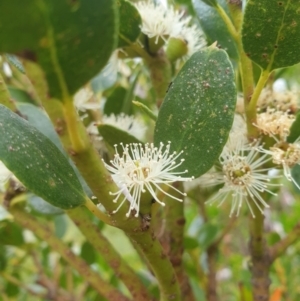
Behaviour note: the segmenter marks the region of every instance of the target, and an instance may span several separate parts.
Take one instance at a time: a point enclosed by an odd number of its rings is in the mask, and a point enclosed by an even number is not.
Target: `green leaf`
[[[220,47],[225,50],[232,59],[237,59],[238,55],[234,40],[232,38],[228,30],[226,25],[222,19],[214,8],[206,4],[201,0],[193,0],[192,2],[197,16],[198,16],[200,24],[207,38],[209,44],[214,43],[216,40],[219,48]],[[220,4],[229,15],[229,11],[227,5],[226,0],[220,0]]]
[[[8,86],[8,90],[11,97],[14,101],[21,103],[27,103],[34,104],[35,102],[35,100],[25,91],[20,89],[13,86]]]
[[[29,204],[33,209],[36,212],[43,215],[55,215],[62,214],[65,212],[59,208],[56,207],[43,200],[43,199],[35,195],[32,195],[32,194],[28,196],[28,202]]]
[[[115,145],[117,145],[117,149],[120,154],[124,153],[123,152],[123,147],[119,144],[122,143],[125,145],[131,143],[142,143],[142,142],[138,140],[138,139],[124,131],[110,125],[100,124],[102,125],[98,125],[98,130],[100,134],[103,138],[110,146],[114,148]]]
[[[189,170],[187,175],[197,177],[209,170],[219,156],[228,137],[232,124],[236,100],[236,96],[235,81],[232,66],[225,51],[212,46],[204,50],[195,53],[185,64],[169,89],[159,112],[154,135],[154,142],[158,146],[160,142],[166,143],[171,140],[171,150],[179,152],[183,150],[184,154],[182,156],[185,160],[180,168]]]
[[[21,73],[25,74],[25,70],[24,67],[20,61],[15,55],[7,54],[5,56],[9,63],[10,63],[18,69]]]
[[[212,7],[217,5],[217,0],[200,0],[203,2],[208,5]]]
[[[104,108],[104,114],[109,116],[109,115],[113,114],[117,115],[121,113],[124,102],[125,96],[126,98],[127,91],[124,87],[120,86],[117,86],[107,98]]]
[[[38,1],[32,0],[23,1],[22,0],[0,1],[0,52],[16,53],[28,59],[38,62],[43,67],[49,86],[49,97],[63,99],[66,94],[73,94],[104,67],[116,43],[117,32],[116,11],[115,1],[101,0],[84,0],[66,1],[56,0],[48,1],[42,0]]]
[[[84,242],[83,246],[82,244],[81,252],[80,256],[89,264],[91,265],[92,264],[96,261],[97,258],[95,250],[92,245],[88,242]]]
[[[218,233],[219,233],[219,229],[216,225],[210,224],[203,224],[199,232],[198,239],[200,246],[204,249],[208,248],[217,237]]]
[[[124,0],[118,0],[117,3],[119,10],[119,16],[120,20],[119,29],[119,35],[118,48],[120,47],[127,46],[131,43],[135,42],[139,35],[141,31],[140,28],[142,21],[138,11],[133,4],[128,1]]]
[[[84,204],[85,200],[85,195],[81,185],[73,169],[69,164],[68,160],[54,144],[34,127],[22,118],[15,114],[5,107],[0,104],[0,135],[1,139],[0,146],[0,158],[3,162],[28,189],[48,202],[57,207],[64,209],[70,209]]]
[[[247,3],[244,18],[242,33],[242,38],[245,51],[249,58],[266,70],[270,71],[278,68],[290,66],[300,62],[300,41],[299,37],[300,29],[300,2],[293,0],[282,0],[278,1],[262,0],[249,0]]]
[[[2,221],[0,224],[0,230],[1,244],[6,245],[20,246],[24,244],[24,240],[22,232],[22,228],[15,223],[8,221]]]
[[[88,196],[92,196],[93,194],[92,192],[71,159],[69,158],[62,145],[58,135],[53,126],[53,125],[43,110],[33,105],[26,103],[17,103],[17,107],[20,112],[24,118],[40,132],[50,139],[68,160],[70,165],[71,165],[75,172],[85,192]]]
[[[287,142],[291,143],[295,142],[296,139],[300,137],[300,114],[299,112],[296,116],[296,120],[293,123],[290,129],[290,133],[287,139]]]

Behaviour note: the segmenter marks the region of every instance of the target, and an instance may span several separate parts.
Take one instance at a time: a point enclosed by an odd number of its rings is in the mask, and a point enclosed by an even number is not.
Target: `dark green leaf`
[[[24,240],[22,232],[22,228],[15,223],[8,221],[2,221],[0,224],[0,230],[1,244],[6,245],[20,246],[24,244]]]
[[[100,134],[103,138],[110,146],[114,148],[115,145],[117,145],[117,149],[120,154],[124,153],[123,152],[123,149],[120,144],[121,142],[125,145],[131,143],[141,143],[138,139],[124,131],[112,126],[103,124],[98,126],[98,130]]]
[[[154,141],[157,146],[161,142],[166,143],[171,140],[171,149],[178,152],[182,150],[184,151],[183,157],[185,160],[181,166],[182,170],[188,169],[188,175],[197,177],[209,170],[220,154],[227,139],[232,123],[236,100],[236,94],[234,74],[228,57],[225,51],[216,48],[212,46],[193,55],[185,64],[171,86],[160,109],[155,130]]]
[[[270,70],[293,65],[300,62],[300,41],[299,37],[300,29],[300,2],[295,0],[281,0],[277,1],[271,0],[249,0],[246,7],[242,32],[242,37],[245,51],[250,58],[264,69]]]
[[[8,90],[12,99],[17,102],[22,103],[28,103],[33,104],[36,102],[31,97],[26,91],[20,89],[13,86],[8,86]]]
[[[138,11],[133,4],[128,1],[124,0],[118,0],[117,3],[119,10],[119,16],[120,20],[119,29],[119,38],[118,47],[121,47],[126,46],[131,43],[136,41],[136,40],[141,32],[140,27],[142,21]]]
[[[82,245],[81,252],[81,257],[89,264],[93,264],[96,260],[96,254],[95,250],[92,245],[88,242],[86,242]]]
[[[68,158],[70,164],[74,170],[85,192],[89,196],[93,195],[91,190],[88,186],[76,167],[71,159],[67,155],[53,126],[53,125],[43,110],[33,105],[26,103],[17,103],[17,107],[22,114],[25,119],[32,125],[53,142],[66,158]]]
[[[197,248],[199,246],[198,242],[195,238],[189,237],[185,237],[184,240],[184,249],[187,250],[191,250]]]
[[[212,242],[216,239],[219,232],[219,228],[215,225],[209,224],[203,224],[199,232],[198,239],[199,243],[201,246],[201,247],[205,249],[210,246]]]
[[[223,20],[214,8],[206,4],[201,0],[193,0],[193,5],[197,16],[198,16],[200,24],[203,30],[206,35],[209,44],[213,43],[217,41],[219,47],[225,50],[231,58],[236,59],[238,58],[236,47],[234,42]],[[220,0],[220,4],[229,15],[228,7],[225,0]]]
[[[115,1],[101,0],[83,0],[65,1],[57,0],[47,1],[43,0],[39,1],[31,0],[23,1],[11,0],[0,2],[0,52],[17,53],[21,56],[38,62],[44,70],[50,89],[50,97],[61,99],[66,93],[73,94],[104,67],[116,43],[117,34],[116,9]]]
[[[3,162],[29,190],[38,195],[53,205],[63,209],[69,209],[84,204],[85,200],[85,195],[78,179],[68,160],[54,144],[34,127],[26,121],[0,104],[0,135],[1,139],[0,146],[0,158]]]
[[[21,73],[25,74],[25,70],[24,67],[20,61],[15,55],[7,54],[5,56],[6,58],[9,62],[10,63],[18,69]]]
[[[287,142],[291,143],[295,142],[296,139],[300,137],[300,114],[299,112],[296,116],[296,120],[293,123],[290,129],[290,133],[287,139]]]
[[[121,86],[117,86],[108,97],[105,104],[104,109],[104,113],[105,115],[109,115],[113,114],[117,115],[121,113],[125,97],[126,97],[127,90],[123,87]]]

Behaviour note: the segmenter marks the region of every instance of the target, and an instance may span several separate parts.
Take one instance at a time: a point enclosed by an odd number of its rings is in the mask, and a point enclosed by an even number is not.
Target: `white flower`
[[[139,2],[135,4],[141,16],[142,20],[141,31],[150,38],[156,37],[156,43],[159,38],[166,40],[167,38],[175,33],[177,34],[180,30],[182,23],[181,19],[182,19],[184,12],[177,12],[172,6],[168,9],[161,4],[160,3],[156,4],[152,2],[149,1],[145,2]]]
[[[188,49],[188,55],[192,54],[201,48],[205,46],[205,41],[203,37],[202,31],[195,25],[189,26],[190,20],[191,22],[191,17],[183,18],[184,11],[179,12],[175,10],[173,6],[166,7],[160,3],[156,4],[152,2],[149,1],[145,2],[139,2],[135,4],[141,16],[142,20],[141,31],[150,38],[155,38],[155,43],[158,43],[159,37],[166,42],[170,37],[181,39],[186,42]]]
[[[231,205],[230,218],[236,211],[236,216],[238,216],[243,203],[246,202],[253,217],[255,217],[252,206],[256,205],[263,215],[263,207],[270,207],[264,200],[261,195],[261,193],[266,192],[276,196],[276,194],[269,190],[267,186],[279,186],[276,184],[269,184],[270,178],[268,174],[268,168],[264,168],[263,165],[271,159],[267,154],[259,156],[256,145],[245,145],[241,142],[237,142],[235,149],[225,147],[219,159],[222,169],[222,171],[215,173],[215,185],[220,184],[225,184],[207,203],[212,204],[217,201],[219,204],[218,206],[222,205],[224,201],[230,197],[231,199]]]
[[[264,135],[268,135],[272,137],[278,136],[281,140],[285,141],[289,134],[292,123],[295,121],[295,116],[290,114],[288,113],[290,112],[285,112],[268,107],[266,112],[261,113],[257,115],[257,120],[256,124],[254,124]]]
[[[294,183],[298,189],[300,189],[300,185],[296,182],[294,178],[292,177],[291,170],[296,164],[300,164],[300,136],[294,143],[280,142],[276,141],[278,142],[272,147],[271,146],[269,150],[264,149],[262,146],[257,149],[261,152],[272,156],[273,163],[277,164],[282,166],[284,174],[288,181],[290,181]]]
[[[101,121],[105,124],[111,125],[120,129],[127,132],[138,139],[141,140],[144,138],[145,134],[146,128],[138,118],[137,120],[134,116],[130,116],[123,113],[122,113],[118,115],[112,114],[108,116],[106,114]]]
[[[159,149],[152,144],[131,144],[124,146],[122,143],[123,153],[121,157],[116,148],[116,153],[114,158],[111,162],[111,166],[105,163],[106,168],[112,173],[112,178],[119,188],[119,191],[110,194],[116,196],[113,202],[118,202],[117,201],[123,193],[124,198],[118,207],[113,213],[117,212],[127,199],[130,203],[129,212],[125,215],[128,217],[133,209],[136,211],[135,216],[137,217],[139,213],[141,194],[147,190],[156,201],[163,206],[166,205],[156,197],[156,190],[157,190],[178,201],[182,201],[183,200],[173,196],[161,188],[159,184],[163,184],[185,196],[186,194],[181,192],[172,186],[171,183],[178,181],[189,181],[193,178],[187,177],[182,177],[180,176],[188,171],[176,172],[175,169],[183,163],[184,159],[182,159],[178,162],[175,161],[181,156],[182,152],[170,154],[170,141],[163,152],[164,144],[161,142]]]
[[[74,96],[74,104],[77,110],[81,112],[86,112],[86,110],[93,110],[100,109],[100,103],[98,102],[92,102],[90,101],[93,95],[93,93],[90,89],[86,88],[81,88]]]

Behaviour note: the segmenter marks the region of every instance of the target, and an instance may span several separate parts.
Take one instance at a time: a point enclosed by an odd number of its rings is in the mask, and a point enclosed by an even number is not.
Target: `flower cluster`
[[[166,7],[160,3],[155,3],[149,1],[145,2],[139,2],[135,4],[141,16],[142,20],[141,31],[150,38],[155,38],[156,44],[160,38],[166,42],[171,38],[179,39],[185,42],[187,46],[187,54],[190,55],[205,46],[205,41],[201,30],[195,25],[190,26],[191,17],[184,17],[184,12],[176,11],[173,6]]]
[[[170,153],[170,142],[165,147],[162,142],[158,148],[151,144],[130,144],[125,146],[121,144],[123,151],[122,155],[118,154],[117,146],[115,146],[116,154],[110,165],[104,163],[106,167],[110,172],[114,181],[119,188],[117,192],[110,192],[115,196],[114,203],[123,195],[123,199],[116,210],[113,213],[117,212],[127,199],[130,204],[127,216],[134,210],[136,218],[139,214],[141,197],[141,193],[149,192],[154,200],[163,206],[166,204],[157,198],[156,190],[178,201],[183,200],[173,196],[163,189],[160,185],[163,184],[167,187],[176,191],[184,196],[185,194],[175,188],[171,184],[177,181],[189,181],[193,179],[189,177],[181,177],[188,171],[175,171],[183,163],[184,159],[178,160],[183,152],[175,153],[177,152]]]

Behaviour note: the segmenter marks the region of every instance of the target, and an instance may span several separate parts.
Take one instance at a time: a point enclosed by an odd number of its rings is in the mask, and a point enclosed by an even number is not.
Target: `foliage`
[[[131,1],[127,0],[24,1],[0,1],[0,300],[58,300],[219,301],[265,301],[298,300],[300,293],[298,288],[299,242],[300,138],[299,115],[299,43],[300,1],[238,0]]]

